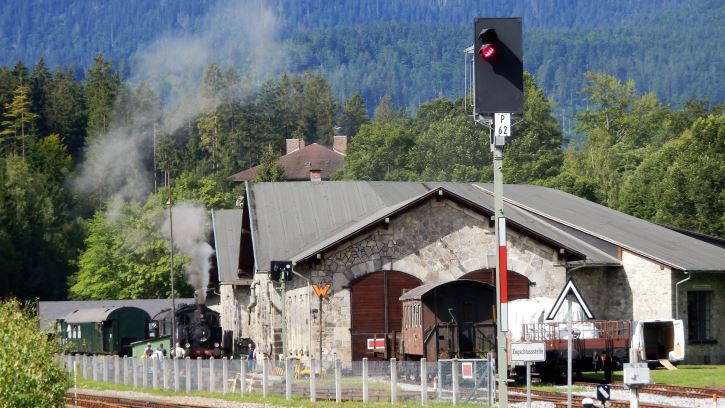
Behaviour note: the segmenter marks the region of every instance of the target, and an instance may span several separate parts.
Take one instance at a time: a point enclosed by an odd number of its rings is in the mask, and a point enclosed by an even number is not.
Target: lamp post
[[[171,302],[172,306],[171,313],[171,338],[170,347],[175,347],[176,342],[175,319],[175,300],[174,277],[174,265],[173,261],[174,255],[173,230],[173,207],[171,186],[169,174],[167,171],[168,193],[168,199],[167,204],[169,208],[170,239],[170,271],[171,293]]]

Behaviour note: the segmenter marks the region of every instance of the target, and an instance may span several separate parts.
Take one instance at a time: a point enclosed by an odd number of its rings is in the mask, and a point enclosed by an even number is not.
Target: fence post
[[[390,376],[391,398],[391,404],[397,404],[397,367],[396,369],[397,362],[395,358],[391,358],[390,363]]]
[[[456,405],[459,399],[459,389],[458,366],[458,359],[454,358],[452,361],[452,369],[451,374],[452,380],[453,404]]]
[[[267,399],[268,393],[268,368],[267,363],[268,361],[266,356],[263,356],[262,361],[262,387],[263,397]]]
[[[128,368],[127,361],[128,363],[128,358],[125,354],[121,360],[122,373],[121,374],[121,380],[123,385],[128,385]]]
[[[101,371],[102,369],[101,378],[102,382],[108,382],[108,369],[107,365],[108,357],[109,356],[104,355],[100,356],[101,360]]]
[[[95,359],[96,356],[94,355],[95,356],[90,356],[92,373],[92,379],[93,381],[97,381],[98,380],[97,373],[97,362]]]
[[[73,365],[72,367],[73,361],[73,356],[70,354],[69,353],[66,357],[66,370],[69,374],[70,373],[73,371]]]
[[[203,386],[202,365],[202,361],[201,357],[197,357],[196,363],[197,371],[196,369],[197,379],[197,391],[203,391]]]
[[[317,360],[311,357],[310,358],[310,377],[309,375],[310,383],[310,402],[316,402],[316,380],[317,374],[316,370]]]
[[[427,358],[421,358],[420,363],[420,368],[421,390],[421,404],[426,406],[428,401],[427,380]]]
[[[136,369],[137,363],[137,359],[132,357],[131,362],[131,366],[133,383],[133,387],[136,388],[138,387],[138,370]]]
[[[120,358],[118,355],[114,355],[113,359],[114,375],[114,382],[115,384],[119,384],[120,380],[120,368],[119,366],[120,362]]]
[[[291,400],[292,392],[292,374],[290,368],[290,360],[289,358],[285,358],[284,365],[285,363],[285,397],[287,400]]]
[[[241,359],[240,357],[240,396],[244,397],[245,390],[244,390],[246,383],[246,370],[247,360]]]
[[[341,403],[341,392],[342,388],[341,381],[341,366],[340,361],[336,355],[334,361],[335,383],[335,395],[336,403]]]
[[[228,358],[226,357],[222,357],[222,390],[223,394],[227,394],[228,388]]]
[[[165,359],[161,360],[162,367],[162,371],[163,385],[164,390],[169,390],[170,388],[169,380],[169,376],[171,369],[170,365],[172,364],[170,359]]]
[[[191,389],[191,360],[189,356],[184,359],[185,363],[185,385],[186,393],[190,393]]]
[[[362,394],[363,402],[367,403],[369,399],[368,368],[368,358],[366,357],[362,359],[362,377],[363,385],[362,383],[363,389]]]
[[[495,390],[493,370],[494,369],[493,362],[494,361],[492,356],[489,352],[487,355],[487,369],[488,399],[488,405],[493,406],[495,398]]]
[[[213,357],[209,357],[209,392],[214,392],[215,388],[215,384],[214,365],[215,360]]]
[[[152,357],[151,361],[152,369],[152,388],[157,390],[158,386],[158,363],[159,359],[153,359]]]
[[[179,359],[174,357],[173,362],[173,369],[174,387],[174,391],[177,392],[179,391],[179,385],[180,387],[179,380]]]

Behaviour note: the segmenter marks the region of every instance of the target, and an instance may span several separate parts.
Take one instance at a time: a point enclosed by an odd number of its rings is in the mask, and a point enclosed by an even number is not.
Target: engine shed
[[[452,281],[424,284],[411,290],[400,297],[403,307],[403,344],[401,352],[406,359],[417,360],[424,357],[429,361],[436,361],[440,358],[467,358],[480,357],[496,348],[496,327],[493,312],[495,308],[495,288],[491,285],[473,280],[460,279]]]

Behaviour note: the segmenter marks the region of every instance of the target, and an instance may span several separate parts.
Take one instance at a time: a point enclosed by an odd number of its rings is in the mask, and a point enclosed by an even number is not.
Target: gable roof
[[[511,204],[544,217],[552,222],[601,239],[625,249],[673,268],[689,272],[725,272],[725,249],[721,247],[659,225],[626,214],[561,191],[543,187],[527,185],[507,185],[505,191],[505,200]],[[483,187],[492,192],[492,186],[488,185]]]
[[[321,170],[321,175],[323,180],[329,179],[331,174],[344,166],[344,159],[345,155],[320,144],[313,143],[286,155],[282,156],[278,159],[278,163],[284,168],[284,177],[286,181],[310,181],[310,170]],[[238,182],[251,181],[256,174],[259,165],[254,167],[243,170],[229,177],[229,180]]]
[[[231,210],[220,210],[212,211],[212,224],[216,248],[215,253],[217,260],[219,282],[232,281],[238,279],[239,259],[239,254],[241,245],[241,237],[243,210],[239,209],[233,209]]]
[[[40,322],[40,330],[45,329],[57,319],[63,318],[74,311],[84,309],[96,309],[101,308],[105,309],[117,307],[130,306],[136,307],[145,310],[150,316],[154,316],[163,309],[167,308],[171,308],[171,299],[138,299],[136,300],[101,300],[79,301],[38,301],[38,313]],[[196,301],[192,298],[175,298],[176,304],[185,303],[193,303]]]
[[[487,215],[493,214],[492,188],[491,184],[352,181],[353,182],[258,183],[246,185],[256,269],[266,271],[272,258],[300,262],[353,237],[422,201],[430,198],[434,191],[441,190],[447,197]],[[666,265],[685,271],[725,271],[725,250],[684,235],[557,190],[537,186],[505,185],[504,192],[506,197],[504,210],[511,228],[517,229],[555,247],[560,247],[586,264],[607,265],[618,265],[617,250],[619,246]]]

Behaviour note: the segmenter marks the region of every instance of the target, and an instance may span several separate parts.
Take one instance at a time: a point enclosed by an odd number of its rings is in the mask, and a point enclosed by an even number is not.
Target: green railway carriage
[[[118,306],[77,309],[71,312],[63,318],[57,320],[57,328],[62,342],[69,353],[107,354],[132,355],[130,343],[146,339],[150,315],[142,309],[136,307]]]

